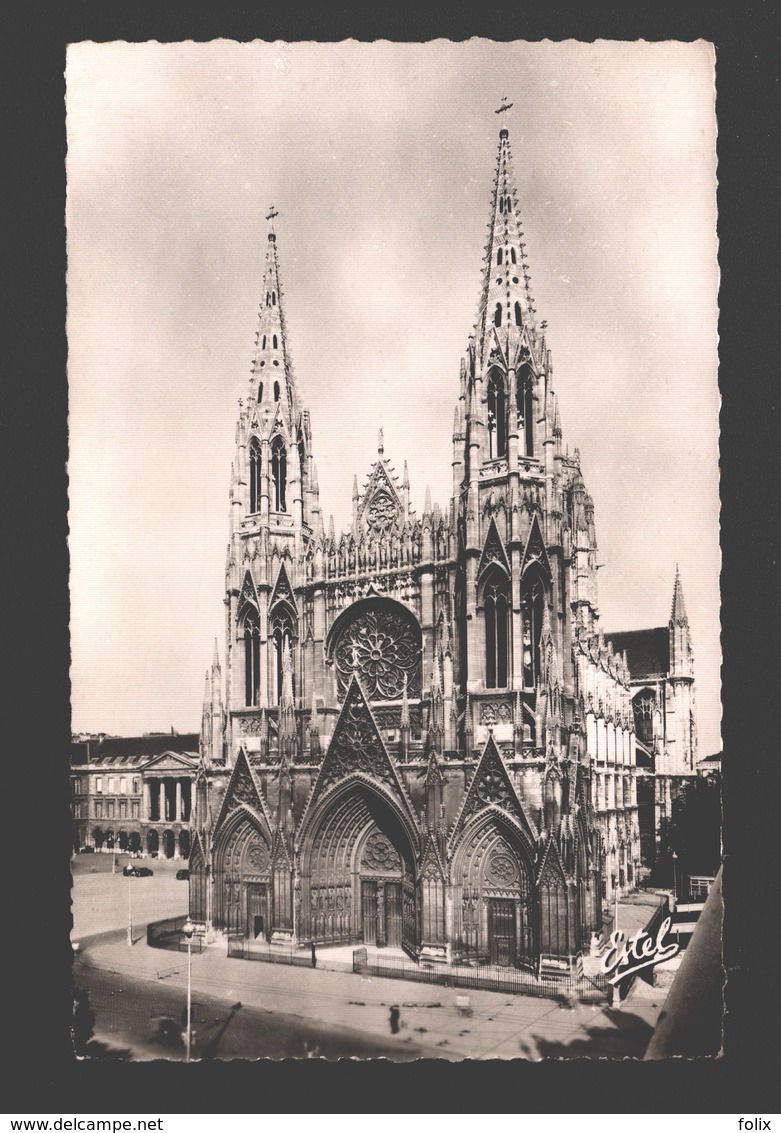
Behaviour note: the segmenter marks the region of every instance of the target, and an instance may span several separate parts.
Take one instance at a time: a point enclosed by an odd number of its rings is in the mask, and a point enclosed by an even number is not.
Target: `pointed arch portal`
[[[307,839],[302,858],[302,881],[301,934],[323,944],[364,943],[380,947],[401,947],[413,955],[418,944],[418,925],[414,853],[402,822],[389,804],[366,784],[355,782],[331,802]]]
[[[268,844],[255,823],[246,812],[223,829],[214,851],[214,923],[216,928],[253,939],[271,939],[273,908],[273,890],[271,872],[271,857]]]
[[[506,966],[533,965],[535,957],[536,916],[532,865],[516,833],[495,814],[491,814],[466,829],[454,858],[454,885],[455,949],[463,954],[483,958],[492,964]]]

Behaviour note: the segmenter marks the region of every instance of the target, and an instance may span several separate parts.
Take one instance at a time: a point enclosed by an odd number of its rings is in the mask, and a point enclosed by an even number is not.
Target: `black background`
[[[3,677],[3,796],[5,914],[3,1108],[19,1114],[294,1113],[767,1113],[779,1111],[779,788],[778,386],[779,382],[778,223],[779,219],[778,12],[768,4],[663,10],[567,9],[419,16],[332,11],[296,13],[229,9],[164,11],[146,6],[70,4],[49,11],[32,5],[2,18],[3,92],[5,211],[3,419],[10,442],[5,442],[3,594],[7,599]],[[65,319],[65,47],[73,41],[255,39],[462,40],[477,35],[498,39],[708,39],[717,49],[722,525],[725,966],[728,970],[723,1058],[650,1062],[596,1060],[451,1064],[325,1063],[116,1064],[75,1061],[70,1045],[69,777],[67,485],[67,399]]]

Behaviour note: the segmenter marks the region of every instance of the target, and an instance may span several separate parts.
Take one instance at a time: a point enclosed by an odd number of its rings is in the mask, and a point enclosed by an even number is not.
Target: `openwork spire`
[[[253,400],[273,408],[276,401],[281,403],[289,419],[294,416],[295,386],[287,340],[280,282],[276,235],[273,229],[273,220],[279,214],[272,208],[266,218],[271,226],[268,236],[268,242],[253,362],[251,383]]]
[[[526,328],[531,338],[536,337],[535,313],[523,231],[518,210],[518,201],[507,127],[500,129],[499,147],[492,203],[492,213],[489,225],[490,235],[486,250],[485,268],[477,328],[478,351],[481,362],[488,352],[495,332],[502,344],[507,340],[509,328]]]

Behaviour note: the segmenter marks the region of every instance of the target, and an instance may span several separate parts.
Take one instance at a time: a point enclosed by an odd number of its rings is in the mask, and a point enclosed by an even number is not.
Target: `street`
[[[306,1057],[308,1051],[323,1057],[462,1059],[572,1057],[641,1057],[667,992],[639,984],[619,1010],[481,990],[470,992],[471,1017],[461,1017],[454,988],[358,975],[352,972],[292,967],[227,958],[223,941],[192,955],[194,1033],[192,1058]],[[111,862],[86,859],[75,862],[73,899],[75,956],[74,987],[87,993],[94,1018],[94,1045],[85,1051],[90,1057],[122,1057],[135,1060],[184,1057],[182,1034],[187,982],[187,954],[151,948],[146,944],[146,922],[187,912],[187,882],[175,881],[175,862],[152,862],[154,877],[129,879],[111,873]],[[400,1009],[400,1033],[391,1035],[388,1013],[394,1004]],[[133,946],[127,944],[128,906],[133,903]]]

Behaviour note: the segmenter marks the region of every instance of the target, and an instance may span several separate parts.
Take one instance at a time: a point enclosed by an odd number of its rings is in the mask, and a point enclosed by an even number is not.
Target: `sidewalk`
[[[630,994],[619,1010],[579,1005],[568,1010],[555,1001],[481,990],[468,992],[473,1016],[463,1019],[456,1006],[457,990],[422,983],[365,976],[343,971],[304,968],[227,958],[224,941],[192,955],[192,991],[290,1016],[296,1016],[332,1026],[338,1025],[390,1040],[389,1006],[399,1005],[403,1027],[398,1041],[410,1037],[427,1057],[453,1059],[528,1058],[582,1056],[640,1057],[667,993],[648,988]],[[80,939],[79,955],[89,966],[179,988],[186,996],[187,954],[149,948],[140,927],[134,945],[127,946],[125,930],[120,929]]]

